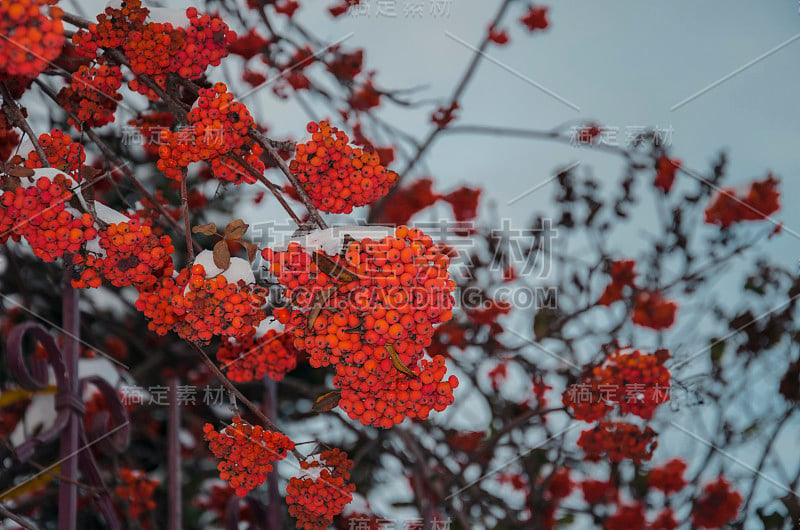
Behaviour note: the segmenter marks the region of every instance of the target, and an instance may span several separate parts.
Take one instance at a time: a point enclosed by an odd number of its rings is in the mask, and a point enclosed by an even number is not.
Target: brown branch
[[[238,154],[232,152],[227,155],[235,161],[249,173],[266,186],[293,220],[293,221],[299,225],[303,222],[301,220],[286,201],[278,187],[255,169]]]
[[[17,105],[8,88],[4,82],[0,82],[0,94],[3,98],[3,106],[6,115],[14,125],[24,131],[31,141],[39,157],[43,167],[49,167],[49,163],[45,153],[36,136],[21,111]]]
[[[193,239],[191,233],[191,228],[189,216],[188,197],[187,186],[188,172],[186,166],[181,169],[181,190],[180,188],[182,214],[184,221],[184,231],[187,248],[187,259],[190,263],[194,261]]]
[[[14,521],[14,522],[27,530],[38,530],[38,528],[21,517],[8,510],[4,505],[0,504],[0,513],[6,517]]]
[[[62,20],[74,26],[84,28],[88,28],[91,23],[90,21],[79,16],[66,12],[62,12]]]
[[[90,128],[84,128],[83,130],[92,142],[98,147],[105,157],[113,163],[133,182],[136,187],[153,206],[156,211],[167,221],[179,235],[183,231],[178,223],[156,199],[152,193],[141,183],[132,170],[128,167],[128,163],[122,161],[114,151]],[[37,79],[33,80],[47,96],[57,103],[57,95],[53,92],[51,88]],[[77,122],[80,122],[74,114],[64,109],[67,114]],[[203,250],[197,242],[193,242],[195,250]]]
[[[191,342],[190,343],[194,350],[200,355],[201,359],[228,391],[234,395],[265,425],[269,427],[273,432],[284,434],[260,409],[240,392],[235,386],[221,371],[198,344]],[[295,448],[292,452],[299,461],[305,459]]]
[[[417,164],[428,150],[445,127],[435,127],[422,142],[416,153],[400,172],[397,183],[370,211],[367,221],[374,221],[379,213],[385,206],[404,178]],[[484,37],[457,85],[449,99],[449,105],[445,104],[445,107],[458,103],[484,56],[484,52],[490,43],[488,31]],[[490,23],[490,27],[498,27],[508,8],[514,0],[504,0]]]
[[[324,229],[329,227],[322,218],[318,210],[309,197],[296,176],[292,174],[285,162],[280,156],[273,144],[273,142],[258,131],[251,129],[249,135],[265,149],[296,190],[301,200],[307,209],[312,219],[320,228]]]

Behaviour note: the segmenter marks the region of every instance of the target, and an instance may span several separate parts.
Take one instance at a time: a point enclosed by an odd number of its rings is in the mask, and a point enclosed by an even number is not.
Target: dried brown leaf
[[[200,233],[204,235],[211,236],[217,233],[217,226],[213,223],[209,223],[207,224],[194,226],[191,232],[195,234]]]
[[[320,270],[332,278],[344,283],[348,283],[359,279],[358,275],[342,265],[337,263],[332,260],[322,252],[314,252],[312,255],[315,263]]]
[[[223,235],[224,238],[230,240],[237,240],[243,237],[249,227],[242,219],[237,219],[232,221],[225,227]]]
[[[341,391],[335,390],[321,395],[317,398],[312,406],[312,411],[319,413],[327,412],[337,406],[341,397]]]
[[[228,248],[226,240],[221,240],[214,245],[213,252],[213,258],[215,265],[219,268],[224,270],[228,268],[230,264],[231,258],[230,252]]]

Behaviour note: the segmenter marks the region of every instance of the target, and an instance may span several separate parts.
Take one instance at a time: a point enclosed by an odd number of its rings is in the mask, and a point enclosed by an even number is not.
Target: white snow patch
[[[175,28],[179,27],[188,28],[189,22],[184,10],[155,7],[143,4],[142,6],[149,10],[149,18],[152,22],[163,23],[170,23]],[[122,8],[122,0],[111,0],[106,3],[106,7],[118,10]]]
[[[255,283],[255,277],[248,261],[244,259],[236,257],[231,258],[229,267],[224,270],[216,266],[213,259],[213,252],[210,250],[205,250],[196,255],[193,265],[197,264],[202,265],[206,272],[206,278],[211,278],[222,274],[226,279],[228,283],[238,283],[239,280],[244,280],[245,284],[249,285]],[[188,292],[190,288],[187,283],[184,294]]]
[[[97,213],[97,217],[102,221],[109,224],[125,223],[130,221],[129,217],[99,202],[95,201],[95,212]]]
[[[285,328],[284,325],[274,318],[267,318],[260,323],[256,329],[255,333],[255,337],[259,338],[265,335],[270,329],[274,329],[280,335],[283,333]]]
[[[255,277],[249,262],[244,259],[236,257],[232,257],[228,268],[222,273],[228,282],[229,283],[237,283],[243,279],[246,285],[255,284]]]
[[[278,251],[286,251],[290,242],[297,242],[306,249],[311,251],[320,250],[329,255],[338,254],[344,247],[345,236],[348,235],[357,240],[368,238],[377,240],[389,236],[395,236],[395,227],[377,226],[372,225],[368,226],[350,225],[332,227],[305,235],[292,238],[277,245],[273,250]]]
[[[188,29],[190,25],[189,20],[184,11],[176,9],[152,7],[148,7],[149,11],[149,19],[153,22],[165,24],[167,23],[171,24],[173,28],[181,28]]]

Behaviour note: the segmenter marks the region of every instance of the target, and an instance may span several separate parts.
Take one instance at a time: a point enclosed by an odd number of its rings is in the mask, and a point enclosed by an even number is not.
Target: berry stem
[[[49,167],[48,159],[36,136],[12,96],[8,88],[4,82],[0,82],[0,94],[3,98],[3,108],[6,115],[13,124],[25,132],[30,139],[38,155],[43,167]]]
[[[235,386],[219,369],[200,346],[193,342],[189,342],[195,350],[200,355],[201,359],[228,391],[234,394],[264,425],[268,426],[271,431],[284,434],[260,409],[240,392]],[[304,460],[304,456],[295,449],[291,451],[299,461]]]
[[[265,185],[275,197],[284,209],[298,226],[303,222],[301,220],[286,201],[279,189],[275,184],[270,181],[263,175],[257,171],[238,154],[232,152],[228,154],[228,156],[242,166],[249,173]]]
[[[122,161],[106,143],[90,128],[84,128],[83,130],[89,138],[102,152],[105,158],[109,160],[129,178],[137,188],[159,213],[179,235],[183,230],[178,223],[164,208],[138,179],[133,171],[128,167],[128,163]],[[57,96],[53,90],[39,79],[34,79],[34,83],[52,100],[57,102]],[[203,250],[198,243],[193,241],[193,245],[196,250]],[[103,176],[91,181],[91,185],[107,177]],[[71,112],[66,111],[73,119],[78,119]]]
[[[191,235],[191,229],[189,216],[188,197],[187,187],[188,173],[187,168],[185,167],[181,169],[181,199],[182,213],[184,221],[184,232],[186,240],[188,261],[193,263],[194,257],[193,239]]]
[[[322,229],[328,228],[328,226],[294,174],[292,174],[285,162],[280,156],[272,141],[267,138],[257,130],[251,130],[249,135],[265,149],[296,190],[303,203],[307,209],[313,221]]]

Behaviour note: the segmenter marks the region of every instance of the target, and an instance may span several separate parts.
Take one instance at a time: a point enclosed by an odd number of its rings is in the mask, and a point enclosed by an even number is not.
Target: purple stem
[[[277,463],[273,472],[268,475],[268,494],[269,502],[267,507],[266,522],[266,528],[271,529],[277,529],[282,527],[281,498],[278,487],[278,480]],[[277,421],[277,386],[274,380],[267,376],[264,380],[265,389],[264,402],[264,411],[268,418],[274,423]]]
[[[168,496],[168,517],[170,530],[181,530],[182,526],[181,469],[179,433],[180,427],[180,413],[177,396],[179,379],[176,375],[170,379],[169,403],[168,448],[169,485]]]
[[[69,414],[65,428],[61,431],[60,444],[60,451],[62,458],[69,456],[61,462],[60,474],[67,479],[59,482],[58,530],[77,530],[77,507],[78,493],[75,481],[78,477],[79,455],[74,453],[78,450],[80,423],[81,416],[74,414]],[[63,328],[65,332],[62,352],[64,361],[65,375],[69,394],[80,397],[80,385],[78,373],[78,359],[79,349],[78,345],[79,325],[78,295],[71,285],[73,268],[71,257],[65,257],[65,265],[63,295]]]

